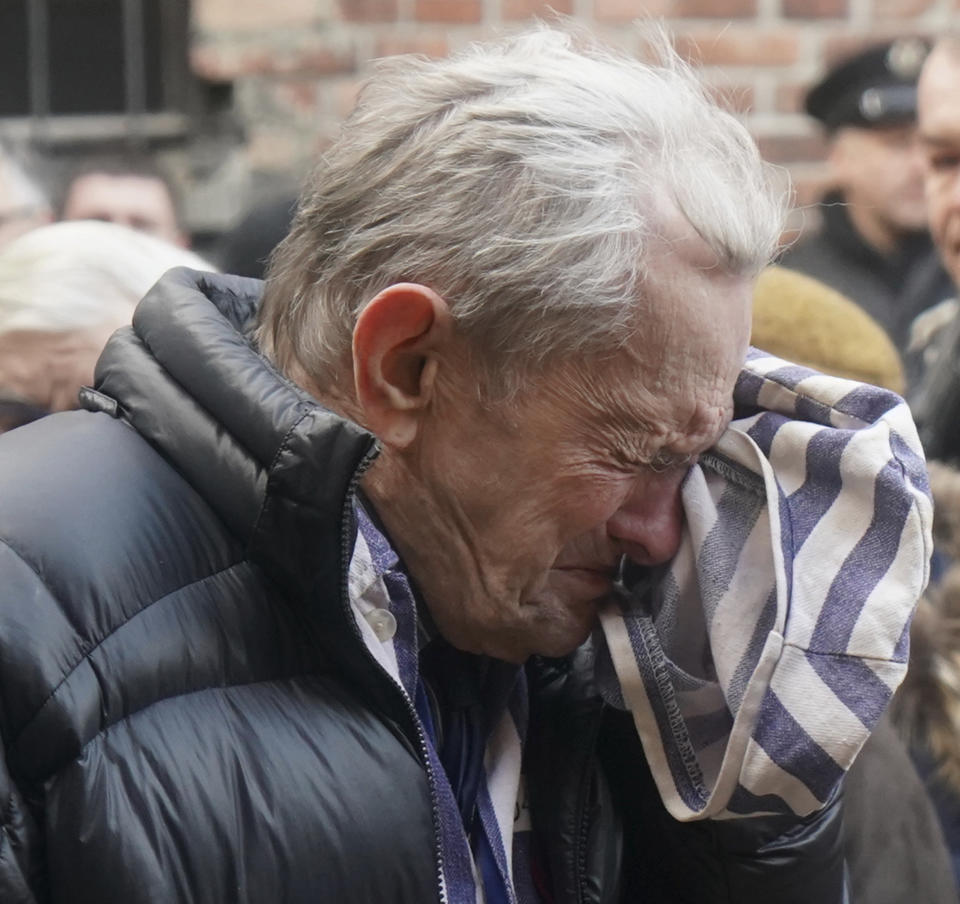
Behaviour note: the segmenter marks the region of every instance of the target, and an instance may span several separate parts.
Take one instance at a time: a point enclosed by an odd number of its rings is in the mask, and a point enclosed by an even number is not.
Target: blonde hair
[[[136,303],[167,269],[178,266],[187,266],[202,270],[215,269],[194,253],[123,226],[96,221],[71,221],[40,227],[22,235],[0,249],[0,335],[16,331],[66,332],[95,327],[111,320],[129,318]]]

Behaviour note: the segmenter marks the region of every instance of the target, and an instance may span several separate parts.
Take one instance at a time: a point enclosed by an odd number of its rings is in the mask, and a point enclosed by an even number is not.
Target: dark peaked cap
[[[806,96],[805,109],[813,117],[821,121],[829,131],[848,125],[866,128],[888,126],[912,121],[916,115],[916,86],[920,70],[930,48],[929,42],[922,38],[908,37],[873,46],[845,60],[830,71]]]

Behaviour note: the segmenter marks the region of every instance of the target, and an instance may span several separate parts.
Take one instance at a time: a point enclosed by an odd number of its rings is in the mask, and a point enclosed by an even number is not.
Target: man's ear
[[[386,288],[372,299],[359,315],[353,334],[353,367],[356,397],[367,427],[386,445],[401,449],[410,445],[416,437],[423,416],[432,398],[440,352],[451,340],[453,331],[452,315],[445,300],[431,289],[415,283],[399,283]]]

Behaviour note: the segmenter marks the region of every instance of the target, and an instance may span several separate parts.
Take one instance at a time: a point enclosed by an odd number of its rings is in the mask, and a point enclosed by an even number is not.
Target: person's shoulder
[[[60,550],[76,546],[78,552],[94,553],[92,561],[109,555],[112,547],[146,541],[136,530],[137,522],[152,523],[160,517],[174,535],[180,529],[173,527],[188,514],[181,509],[188,504],[190,515],[196,518],[201,501],[170,464],[124,421],[105,414],[79,410],[55,414],[0,436],[0,539],[26,550],[42,549],[48,561]]]
[[[92,619],[91,604],[100,607],[96,617],[132,612],[131,587],[142,605],[178,586],[199,580],[238,558],[238,546],[206,503],[166,459],[125,422],[103,413],[75,411],[57,414],[9,432],[0,439],[0,543],[25,563],[56,599],[59,607],[78,625]],[[7,596],[2,605],[16,605],[18,601]]]
[[[140,688],[152,701],[181,692],[175,672],[161,682],[159,672],[149,679],[141,673],[153,659],[186,662],[189,639],[182,609],[196,604],[210,578],[245,561],[241,544],[228,533],[208,506],[164,458],[123,421],[102,413],[77,411],[53,415],[0,436],[0,672],[0,732],[11,751],[42,776],[77,752],[72,746],[80,726],[96,734],[116,687]]]

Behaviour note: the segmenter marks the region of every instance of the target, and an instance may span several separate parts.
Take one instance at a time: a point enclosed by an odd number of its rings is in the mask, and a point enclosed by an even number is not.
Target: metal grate
[[[0,131],[27,131],[26,137],[48,141],[151,137],[185,130],[190,86],[187,51],[189,0],[0,0]]]

